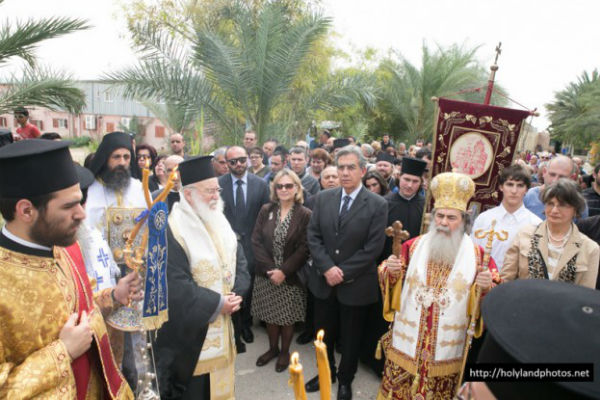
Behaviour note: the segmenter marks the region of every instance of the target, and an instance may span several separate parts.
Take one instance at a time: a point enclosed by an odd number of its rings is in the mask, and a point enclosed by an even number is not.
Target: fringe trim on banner
[[[146,317],[142,318],[142,324],[146,330],[156,330],[160,328],[164,323],[168,321],[168,308],[159,312],[158,316]]]

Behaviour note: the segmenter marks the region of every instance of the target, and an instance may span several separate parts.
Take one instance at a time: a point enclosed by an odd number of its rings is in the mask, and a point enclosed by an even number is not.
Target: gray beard
[[[464,233],[464,227],[461,227],[453,232],[449,236],[444,233],[444,228],[436,226],[434,221],[430,226],[428,232],[429,236],[429,260],[433,263],[443,264],[451,266],[453,265],[460,248]]]
[[[119,166],[110,171],[107,167],[100,173],[100,177],[104,183],[105,187],[113,191],[118,192],[123,192],[129,187],[131,175],[129,170],[121,166]]]

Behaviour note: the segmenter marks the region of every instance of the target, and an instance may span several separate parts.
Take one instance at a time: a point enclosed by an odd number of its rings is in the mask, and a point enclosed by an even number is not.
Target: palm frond
[[[60,72],[55,72],[48,69],[35,69],[27,68],[21,76],[12,75],[7,82],[7,89],[0,94],[0,114],[13,111],[16,107],[25,105],[43,107],[53,110],[64,110],[73,113],[80,113],[85,105],[85,96],[83,92],[69,76]]]
[[[38,20],[28,20],[24,22],[17,22],[13,27],[6,23],[0,27],[0,64],[5,63],[12,57],[18,57],[23,59],[32,67],[35,62],[35,56],[34,51],[37,45],[42,41],[68,34],[75,31],[87,29],[90,27],[85,20],[61,17]]]

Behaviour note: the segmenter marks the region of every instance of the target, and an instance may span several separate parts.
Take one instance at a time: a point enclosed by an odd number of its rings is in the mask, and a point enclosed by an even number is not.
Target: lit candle
[[[299,362],[299,356],[298,352],[294,352],[290,358],[290,363],[289,367],[290,373],[290,379],[289,384],[293,387],[295,396],[295,400],[307,400],[304,383],[303,371],[303,367]]]
[[[146,203],[148,208],[150,208],[152,203],[150,195],[148,180],[149,181],[150,170],[149,169],[150,165],[150,161],[146,159],[145,166],[142,171],[142,179],[143,191]]]
[[[330,367],[327,354],[327,349],[326,345],[323,341],[324,335],[324,331],[322,329],[318,331],[316,340],[314,342],[317,362],[319,382],[321,400],[331,400],[331,376]]]

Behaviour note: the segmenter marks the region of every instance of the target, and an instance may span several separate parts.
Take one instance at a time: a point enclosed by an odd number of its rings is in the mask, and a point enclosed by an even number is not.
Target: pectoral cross
[[[395,221],[392,225],[386,228],[385,232],[387,236],[393,238],[392,253],[397,257],[401,257],[401,250],[402,242],[409,238],[410,234],[405,230],[403,230],[403,224],[399,221]]]
[[[490,229],[486,231],[482,229],[477,230],[474,232],[474,236],[479,239],[488,238],[485,246],[485,250],[483,264],[483,268],[487,269],[491,252],[493,240],[495,238],[500,241],[504,241],[508,239],[508,232],[504,230],[498,231],[494,230],[497,221],[493,218]]]

